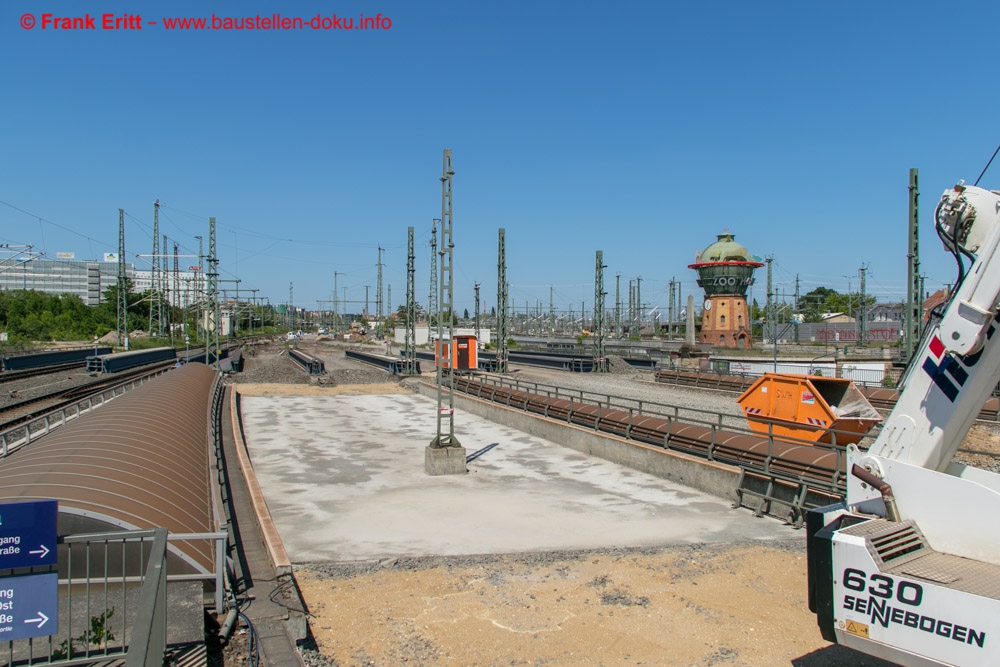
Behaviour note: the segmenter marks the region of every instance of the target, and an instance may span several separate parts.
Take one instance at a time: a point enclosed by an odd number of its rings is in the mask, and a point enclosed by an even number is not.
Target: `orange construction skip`
[[[763,376],[742,394],[738,400],[752,430],[765,434],[773,434],[774,438],[801,443],[818,442],[846,445],[859,442],[873,425],[881,421],[881,417],[851,380],[818,376],[769,373]]]

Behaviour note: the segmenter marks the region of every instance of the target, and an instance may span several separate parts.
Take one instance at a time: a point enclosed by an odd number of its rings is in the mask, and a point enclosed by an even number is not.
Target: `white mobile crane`
[[[1000,376],[1000,193],[960,184],[945,192],[935,211],[935,227],[943,243],[959,262],[959,278],[944,311],[933,314],[900,384],[900,398],[868,452],[848,446],[846,502],[810,511],[808,519],[809,604],[826,639],[906,666],[1000,666],[1000,475],[952,462],[952,458]]]

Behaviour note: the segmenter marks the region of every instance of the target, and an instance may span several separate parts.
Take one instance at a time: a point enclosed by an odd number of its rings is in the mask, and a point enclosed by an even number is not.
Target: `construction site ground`
[[[824,641],[807,606],[805,531],[791,531],[764,540],[736,533],[731,539],[711,542],[675,540],[652,546],[633,547],[613,542],[577,550],[555,548],[523,551],[446,555],[389,548],[381,556],[295,558],[295,576],[306,605],[315,646],[301,652],[306,665],[789,665],[812,667],[843,665],[885,666],[890,664]],[[391,383],[382,386],[288,387],[243,385],[240,390],[254,396],[387,395],[407,389]],[[773,519],[755,518],[746,510],[728,510],[743,523],[774,523]],[[447,510],[476,519],[476,504],[464,504]],[[231,652],[226,664],[240,664],[238,652]],[[327,518],[320,518],[312,530],[322,530]]]
[[[886,666],[890,664],[823,641],[807,606],[804,538],[778,544],[688,545],[662,548],[614,549],[493,556],[387,560],[381,563],[311,563],[297,566],[296,577],[311,614],[310,623],[318,650],[330,665],[478,665],[482,666],[535,665],[793,665],[797,667]]]

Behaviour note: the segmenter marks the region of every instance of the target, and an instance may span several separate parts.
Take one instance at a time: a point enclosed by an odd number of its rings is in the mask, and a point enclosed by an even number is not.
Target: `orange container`
[[[477,347],[477,338],[473,335],[457,335],[451,340],[445,339],[443,347],[440,340],[435,340],[435,356],[436,364],[446,368],[457,370],[468,370],[478,368]]]
[[[769,373],[764,375],[737,399],[753,430],[782,440],[831,443],[845,445],[859,442],[873,425],[881,421],[881,417],[851,380],[817,376]]]

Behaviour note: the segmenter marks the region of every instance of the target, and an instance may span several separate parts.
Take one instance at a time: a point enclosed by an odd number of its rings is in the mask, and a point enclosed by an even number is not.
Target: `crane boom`
[[[993,526],[1000,511],[1000,475],[954,463],[952,458],[1000,377],[1000,343],[998,305],[1000,298],[1000,193],[959,184],[945,192],[935,212],[935,227],[945,247],[959,262],[959,279],[944,309],[931,314],[918,349],[900,383],[900,397],[874,444],[866,452],[851,444],[847,448],[847,501],[810,511],[807,520],[810,606],[825,638],[904,665],[919,666],[938,665],[993,666],[1000,651],[1000,536]]]

